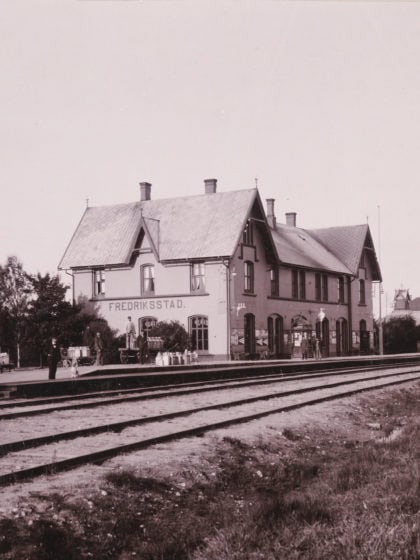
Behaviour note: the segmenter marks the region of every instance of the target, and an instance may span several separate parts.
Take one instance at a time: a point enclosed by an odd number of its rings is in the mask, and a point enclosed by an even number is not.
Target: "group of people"
[[[313,357],[318,360],[322,358],[321,345],[320,340],[314,336],[310,338],[303,337],[301,343],[301,347],[300,345],[301,351],[302,359],[308,359],[308,357]]]
[[[52,380],[56,379],[56,375],[58,364],[63,361],[62,349],[60,349],[57,343],[57,338],[52,338],[50,346],[48,350],[48,367],[49,371],[48,378]],[[97,332],[95,336],[93,344],[96,358],[94,363],[98,366],[103,365],[103,354],[104,344],[100,332]],[[70,358],[65,358],[67,365],[71,367],[72,377],[78,377],[78,359],[75,355]]]
[[[140,333],[136,339],[136,329],[134,324],[130,316],[129,316],[127,320],[126,329],[126,349],[131,350],[129,349],[137,350],[139,354],[139,360],[141,364],[145,363],[148,357],[148,345],[147,338]]]
[[[126,327],[126,349],[138,349],[140,353],[140,360],[142,364],[147,357],[147,339],[140,334],[136,340],[136,328],[129,315]],[[48,357],[49,379],[55,379],[58,365],[63,358],[62,353],[57,343],[57,338],[53,337],[48,352]],[[100,332],[97,332],[94,339],[93,345],[96,357],[95,361],[95,365],[99,366],[103,365],[103,361],[104,343]],[[72,357],[69,364],[71,367],[73,377],[78,375],[78,361],[76,357]]]

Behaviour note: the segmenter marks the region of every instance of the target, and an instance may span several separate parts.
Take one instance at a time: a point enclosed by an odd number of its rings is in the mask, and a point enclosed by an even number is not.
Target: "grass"
[[[330,427],[326,431],[290,428],[269,439],[260,438],[253,446],[235,438],[225,438],[218,447],[205,471],[197,469],[189,473],[188,483],[176,484],[172,481],[142,476],[136,471],[120,470],[109,474],[101,485],[101,491],[88,496],[47,495],[42,497],[43,507],[33,504],[27,507],[27,515],[0,519],[0,558],[7,560],[81,560],[85,559],[198,560],[325,560],[329,559],[414,560],[420,557],[420,386],[413,390],[404,389],[382,392],[372,409],[372,397],[364,396],[359,399],[358,423],[379,422],[384,429],[374,434],[376,440],[361,442],[340,434],[332,437]],[[402,430],[396,438],[382,438],[396,429]]]

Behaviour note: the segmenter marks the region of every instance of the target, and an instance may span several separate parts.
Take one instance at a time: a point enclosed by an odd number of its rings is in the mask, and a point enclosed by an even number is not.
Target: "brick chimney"
[[[141,182],[140,185],[140,200],[143,201],[150,200],[151,198],[151,189],[152,185],[150,183],[146,182]]]
[[[286,225],[294,227],[296,227],[296,215],[298,215],[294,212],[290,212],[285,214],[286,220]]]
[[[272,229],[276,229],[276,219],[275,215],[274,208],[275,199],[269,198],[271,199],[266,199],[267,209],[267,220],[269,225]]]
[[[211,179],[206,179],[204,180],[205,188],[205,193],[208,194],[212,194],[216,193],[217,187],[217,179],[213,179],[215,178]]]

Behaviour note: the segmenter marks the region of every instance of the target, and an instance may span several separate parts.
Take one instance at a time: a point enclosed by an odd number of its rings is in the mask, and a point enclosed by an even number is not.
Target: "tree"
[[[33,297],[29,304],[27,321],[28,323],[26,331],[26,341],[28,348],[28,354],[36,354],[39,358],[40,368],[43,364],[43,358],[46,354],[52,337],[57,337],[60,344],[62,336],[62,325],[75,313],[70,303],[65,300],[66,293],[68,288],[60,282],[58,275],[53,275],[47,274],[43,275],[39,274],[30,277],[32,287]]]
[[[392,318],[384,322],[383,327],[384,347],[384,351],[386,354],[399,353],[408,353],[417,351],[418,330],[414,318],[409,315],[403,316],[405,317]]]
[[[31,283],[28,275],[23,269],[22,263],[18,260],[16,256],[9,256],[4,267],[0,267],[0,299],[2,310],[8,314],[10,321],[11,337],[13,340],[16,350],[16,361],[17,367],[20,367],[20,353],[21,341],[28,309],[28,305],[31,295]]]
[[[177,321],[168,321],[170,322],[160,321],[148,332],[149,336],[162,338],[163,342],[163,350],[171,352],[185,352],[183,351],[189,347],[189,339],[188,334],[184,327]]]

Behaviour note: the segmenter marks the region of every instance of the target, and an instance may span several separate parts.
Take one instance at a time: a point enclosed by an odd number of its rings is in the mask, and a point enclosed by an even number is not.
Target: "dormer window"
[[[141,281],[142,295],[154,295],[155,291],[155,281],[154,266],[151,264],[146,264],[141,267]]]

